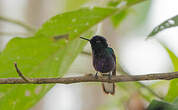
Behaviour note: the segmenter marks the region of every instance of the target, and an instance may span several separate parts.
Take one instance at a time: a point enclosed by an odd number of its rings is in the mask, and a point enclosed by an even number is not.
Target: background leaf
[[[165,29],[173,27],[178,26],[178,15],[175,16],[165,21],[153,29],[153,31],[149,34],[147,38],[148,38],[155,35],[161,31]],[[174,79],[170,81],[170,84],[168,92],[166,96],[165,95],[165,100],[169,102],[171,102],[177,98],[178,94],[177,95],[178,91],[178,79]],[[174,70],[174,71],[178,71],[178,57],[170,50],[161,42],[159,42],[166,50],[168,52],[169,56],[170,57],[173,64]]]
[[[7,77],[13,77],[17,76],[13,63],[16,62],[18,63],[19,67],[24,74],[29,77],[52,77],[63,76],[67,71],[73,61],[79,53],[83,48],[86,43],[85,41],[78,39],[73,39],[79,36],[83,33],[87,31],[91,27],[107,17],[115,11],[115,9],[105,8],[98,8],[88,9],[84,8],[86,9],[81,9],[76,11],[64,13],[65,14],[58,15],[52,18],[44,24],[40,30],[36,33],[34,37],[28,38],[16,38],[10,41],[7,45],[5,49],[0,56],[0,67],[1,65],[0,74],[0,78]],[[0,90],[0,110],[24,110],[28,109],[38,101],[53,85],[31,85],[1,85]],[[69,40],[65,39],[55,40],[54,36],[64,35],[64,34],[71,35]],[[91,33],[84,37],[91,38]]]
[[[128,9],[121,11],[121,12],[116,14],[111,17],[111,21],[112,21],[114,27],[116,27],[120,25],[120,24],[126,17],[128,15],[129,9]]]
[[[165,102],[161,101],[153,100],[147,109],[148,110],[178,110],[177,104],[172,104]]]
[[[72,0],[65,0],[65,6],[64,11],[71,11],[75,10],[79,8],[84,4],[88,2],[90,0],[74,0],[76,1]]]
[[[178,71],[178,57],[170,50],[168,49],[170,48],[165,47],[165,48],[168,53],[174,67],[174,71]]]
[[[91,8],[93,9],[84,8],[82,9],[77,10],[79,11],[67,12],[68,13],[58,15],[52,18],[44,24],[42,29],[39,30],[36,34],[36,36],[51,37],[52,37],[65,34],[70,34],[70,38],[71,38],[75,37],[78,33],[82,33],[89,29],[91,27],[107,17],[111,14],[118,10],[114,8]]]
[[[135,26],[138,28],[139,26],[145,22],[146,18],[147,18],[151,3],[151,0],[144,2],[136,5],[132,7],[126,8],[128,9],[123,10],[119,13],[117,13],[112,16],[111,15],[111,20],[114,27],[117,28],[124,20],[124,22],[129,22],[129,26],[127,27],[131,28],[130,27],[134,28],[130,30],[132,30],[136,29]],[[130,1],[131,0],[125,1],[117,0],[119,1],[112,1],[108,2],[108,6],[111,7],[121,7],[125,5],[129,5],[136,2],[141,2],[136,0]],[[122,23],[124,24],[122,25],[127,25],[127,23],[126,24]],[[129,29],[126,30],[129,32]]]
[[[170,83],[167,95],[165,96],[165,100],[169,102],[171,102],[175,100],[178,95],[177,92],[178,94],[178,79],[174,79],[170,81]],[[178,71],[178,57],[168,48],[161,42],[160,43],[166,50],[167,51],[170,58],[172,62],[174,69],[174,71]]]
[[[173,27],[178,26],[178,15],[175,16],[165,21],[153,29],[153,31],[149,34],[147,38],[148,38],[155,35],[160,32],[168,28],[169,28]]]
[[[128,14],[128,11],[130,10],[126,9],[124,10],[123,10],[119,13],[117,13],[112,16],[111,15],[111,20],[114,27],[118,27],[121,22],[125,19]],[[110,7],[116,7],[120,4],[121,5],[126,5],[126,2],[122,2],[119,0],[117,1],[109,1],[107,5]]]
[[[172,80],[171,80],[168,92],[165,98],[165,100],[171,102],[176,99],[177,96],[178,98],[178,93],[177,95],[178,91],[178,79],[174,79]],[[171,51],[167,48],[166,47],[167,52],[168,52],[171,59],[174,67],[174,71],[178,71],[178,57],[176,57],[176,55]]]

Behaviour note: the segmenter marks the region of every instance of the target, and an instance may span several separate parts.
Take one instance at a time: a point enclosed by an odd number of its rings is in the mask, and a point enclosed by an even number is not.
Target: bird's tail
[[[102,87],[104,92],[107,94],[109,94],[114,95],[115,91],[115,83],[102,83]]]

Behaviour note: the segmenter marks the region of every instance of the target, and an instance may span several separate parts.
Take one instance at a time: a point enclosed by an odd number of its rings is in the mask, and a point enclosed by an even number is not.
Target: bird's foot
[[[96,72],[95,77],[97,80],[98,78],[98,72]]]
[[[110,79],[111,81],[112,73],[109,73],[108,77],[109,81]]]

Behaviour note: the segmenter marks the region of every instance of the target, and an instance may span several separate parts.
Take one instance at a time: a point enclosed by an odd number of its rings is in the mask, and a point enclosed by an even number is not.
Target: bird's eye
[[[96,40],[96,43],[100,43],[102,42],[98,40],[97,42]]]

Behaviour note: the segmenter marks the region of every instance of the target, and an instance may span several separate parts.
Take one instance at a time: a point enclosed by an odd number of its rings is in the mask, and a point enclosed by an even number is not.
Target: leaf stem
[[[18,32],[0,32],[0,35],[5,35],[9,36],[16,35],[22,35],[27,36],[32,35],[30,33],[26,33]]]
[[[27,30],[31,32],[35,32],[36,30],[36,29],[25,23],[17,20],[8,18],[3,16],[0,16],[0,20],[3,21],[7,22],[18,25],[23,27]]]

